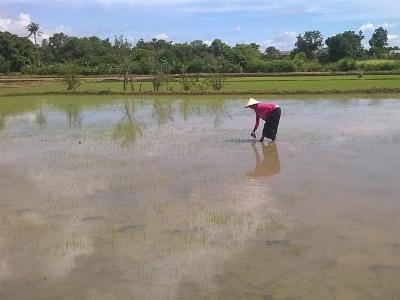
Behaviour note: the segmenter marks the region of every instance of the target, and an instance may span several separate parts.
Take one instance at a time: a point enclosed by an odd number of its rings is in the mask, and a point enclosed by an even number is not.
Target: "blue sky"
[[[56,32],[62,31],[68,34],[81,36],[96,35],[104,38],[122,34],[130,40],[135,41],[141,38],[148,40],[154,37],[178,42],[191,41],[197,39],[208,41],[218,38],[230,44],[256,42],[264,47],[273,45],[282,50],[292,49],[297,34],[310,30],[320,30],[325,38],[342,31],[363,29],[366,36],[366,42],[376,27],[382,26],[389,30],[390,44],[400,46],[400,6],[397,0],[382,0],[378,1],[364,0],[329,0],[323,1],[307,0],[151,0],[0,0],[0,30],[6,30],[21,35],[26,35],[25,25],[31,21],[38,22],[41,26],[44,38]]]

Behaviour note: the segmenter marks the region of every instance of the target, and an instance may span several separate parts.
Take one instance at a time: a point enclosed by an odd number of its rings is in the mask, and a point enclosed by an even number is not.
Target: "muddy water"
[[[0,100],[0,299],[400,299],[400,279],[400,103],[399,99],[346,99],[280,100],[284,112],[277,144],[252,143],[249,135],[254,119],[252,113],[241,108],[246,99],[211,98],[151,99],[65,98],[16,98]]]

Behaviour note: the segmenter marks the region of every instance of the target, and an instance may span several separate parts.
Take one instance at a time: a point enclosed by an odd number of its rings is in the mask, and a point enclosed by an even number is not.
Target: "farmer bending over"
[[[259,141],[263,142],[265,138],[272,139],[270,140],[275,141],[279,124],[281,114],[281,110],[279,106],[274,103],[262,103],[252,98],[248,102],[245,108],[250,108],[254,110],[256,114],[256,120],[254,128],[251,134],[252,138],[256,138],[255,132],[259,125],[260,118],[264,120],[265,122],[262,134],[262,136]]]

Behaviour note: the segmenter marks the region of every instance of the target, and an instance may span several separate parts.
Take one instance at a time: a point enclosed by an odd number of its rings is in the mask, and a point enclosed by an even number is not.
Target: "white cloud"
[[[168,6],[173,5],[182,7],[183,6],[201,7],[210,10],[215,9],[236,10],[279,9],[284,7],[288,9],[293,13],[298,13],[300,10],[307,13],[340,11],[343,11],[350,6],[359,11],[369,11],[371,7],[380,8],[380,10],[370,11],[371,15],[381,11],[388,11],[399,12],[398,0],[354,0],[350,1],[346,0],[270,0],[220,0],[216,1],[212,0],[55,0],[1,0],[2,3],[27,4],[58,4],[81,5],[92,4],[110,6],[123,4],[137,6]],[[347,11],[349,15],[353,11]]]
[[[7,31],[17,35],[26,36],[28,35],[28,30],[27,32],[26,27],[32,20],[29,14],[21,13],[14,19],[0,16],[0,30],[3,31]]]
[[[373,34],[373,33],[377,28],[382,27],[387,30],[396,27],[398,23],[390,23],[386,22],[378,24],[374,24],[370,22],[367,22],[360,26],[359,30],[361,30],[365,35],[365,37],[362,43],[365,48],[368,49],[370,48],[369,41]],[[399,35],[393,34],[388,34],[388,42],[389,46],[396,46],[400,45],[399,40],[400,39]]]
[[[396,46],[400,47],[400,34],[388,34],[388,42],[389,46]]]
[[[242,30],[243,29],[239,26],[236,26],[235,31],[237,32],[241,32]]]
[[[385,22],[380,24],[376,24],[376,25],[370,22],[368,22],[360,26],[359,30],[363,31],[363,33],[373,32],[376,29],[380,27],[382,27],[387,30],[388,29],[395,27],[398,24],[396,23],[391,23]]]
[[[11,33],[15,34],[19,36],[28,36],[29,32],[27,31],[26,26],[32,22],[33,20],[30,14],[24,13],[20,13],[14,18],[4,17],[0,16],[0,31],[7,31]],[[74,34],[71,28],[66,26],[61,25],[54,28],[44,28],[40,25],[40,35],[36,38],[39,44],[43,39],[47,39],[53,34],[58,32],[62,32],[70,35]],[[35,39],[32,37],[29,38],[33,41]]]
[[[256,13],[265,12],[270,16],[278,16],[282,17],[302,15],[308,17],[314,22],[319,21],[327,22],[328,21],[358,20],[379,19],[393,20],[398,19],[400,12],[400,5],[398,5],[398,0],[350,0],[278,0],[180,0],[0,0],[1,3],[10,4],[17,7],[21,4],[32,4],[45,7],[49,4],[67,9],[72,7],[90,9],[100,7],[107,11],[118,10],[122,7],[132,6],[133,11],[144,10],[148,9],[153,12],[170,13],[206,13],[243,12],[252,12]]]
[[[168,34],[164,32],[162,33],[161,33],[155,36],[156,39],[161,40],[168,40],[169,38]]]
[[[360,26],[359,30],[363,31],[364,32],[374,31],[376,27],[375,26],[375,25],[369,22],[366,23],[361,26]]]
[[[175,11],[210,12],[241,11],[273,11],[277,14],[281,15],[294,14],[326,14],[333,13],[350,15],[361,11],[369,13],[372,17],[377,12],[384,12],[395,13],[400,11],[398,3],[398,0],[354,0],[350,1],[346,0],[270,0],[205,0],[56,0],[0,0],[5,3],[25,3],[61,5],[75,6],[92,5],[100,5],[106,8],[120,7],[122,5],[130,5],[136,7],[157,7],[170,8]]]
[[[272,46],[280,50],[292,50],[294,47],[297,40],[297,33],[293,31],[287,31],[282,33],[273,39],[267,40],[265,42],[261,43],[262,48],[266,48]]]

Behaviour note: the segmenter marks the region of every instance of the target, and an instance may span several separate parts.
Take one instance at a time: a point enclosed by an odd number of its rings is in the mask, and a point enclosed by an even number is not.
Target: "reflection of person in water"
[[[273,103],[262,103],[252,98],[250,98],[245,108],[249,108],[253,109],[256,114],[256,120],[255,125],[251,134],[252,138],[257,138],[255,133],[259,125],[260,118],[264,120],[265,122],[261,137],[259,141],[263,142],[265,138],[272,139],[270,140],[275,141],[278,129],[281,113],[281,109],[277,104]]]
[[[255,143],[252,143],[253,150],[255,154],[256,158],[256,165],[254,170],[246,173],[248,177],[266,177],[275,175],[280,172],[280,163],[279,156],[277,148],[276,143],[261,144],[263,153],[263,160],[261,160],[259,153],[256,147]]]

